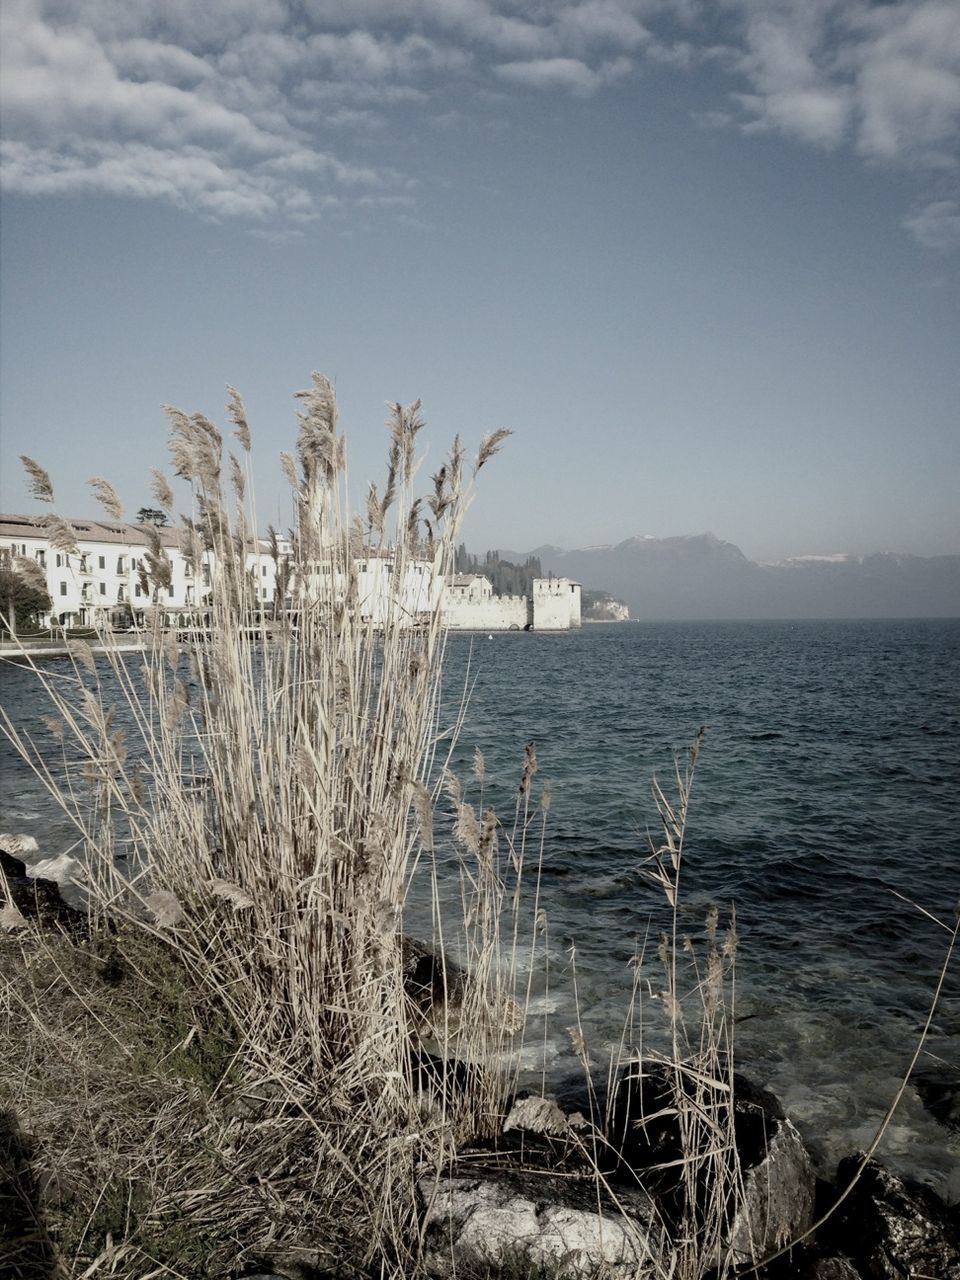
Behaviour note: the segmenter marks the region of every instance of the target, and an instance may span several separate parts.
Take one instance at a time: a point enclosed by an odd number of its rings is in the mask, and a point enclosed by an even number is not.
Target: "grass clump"
[[[347,509],[345,452],[332,385],[318,374],[299,398],[297,453],[281,457],[295,515],[286,550],[276,531],[261,544],[250,484],[250,434],[242,402],[231,388],[228,410],[238,447],[233,454],[210,419],[169,408],[172,469],[190,492],[180,545],[195,580],[210,580],[195,643],[180,643],[156,606],[147,617],[147,649],[142,659],[122,654],[104,631],[105,660],[75,643],[70,675],[33,664],[62,756],[53,764],[7,716],[2,727],[79,832],[91,911],[126,976],[99,989],[92,956],[62,944],[19,960],[6,974],[7,996],[19,1009],[6,1063],[64,989],[85,1033],[73,1035],[56,1015],[44,1049],[57,1063],[28,1062],[23,1087],[9,1102],[36,1133],[44,1128],[44,1080],[66,1079],[72,1069],[104,1086],[90,1093],[91,1141],[102,1124],[110,1137],[98,1175],[82,1162],[84,1186],[107,1174],[79,1240],[60,1232],[59,1249],[96,1270],[99,1244],[114,1272],[142,1273],[147,1262],[174,1267],[170,1230],[194,1232],[207,1254],[184,1274],[221,1274],[256,1254],[303,1251],[305,1240],[328,1240],[341,1265],[391,1257],[397,1275],[416,1266],[415,1166],[423,1159],[441,1160],[458,1134],[491,1125],[504,1087],[494,1073],[477,1072],[469,1090],[445,1093],[440,1107],[425,1110],[416,1065],[423,1019],[405,990],[402,929],[407,892],[419,859],[430,860],[434,806],[441,794],[436,750],[444,634],[438,605],[476,473],[500,447],[505,431],[486,436],[471,466],[458,439],[421,499],[413,495],[421,406],[391,405],[386,482],[370,488],[362,518]],[[508,995],[497,956],[503,887],[496,872],[492,823],[460,800],[455,819],[477,869],[472,878],[473,915],[460,931],[475,976],[461,994],[456,1041],[478,1061],[504,1037]],[[156,538],[141,568],[147,597],[161,602],[172,578],[170,559]],[[255,597],[265,564],[277,583],[277,608],[269,622]],[[132,1086],[149,1140],[121,1133]],[[48,517],[49,535],[67,553],[77,548],[68,522]],[[171,484],[158,474],[153,495],[165,511],[175,502]],[[36,980],[17,994],[20,963]]]

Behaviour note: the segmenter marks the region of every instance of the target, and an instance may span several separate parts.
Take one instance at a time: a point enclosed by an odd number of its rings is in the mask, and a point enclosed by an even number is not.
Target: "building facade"
[[[129,626],[142,624],[145,609],[154,605],[163,610],[173,622],[186,622],[208,602],[211,583],[209,559],[195,566],[181,551],[177,529],[156,528],[156,535],[170,567],[170,586],[157,590],[144,580],[150,546],[143,526],[119,522],[76,519],[69,522],[76,536],[77,552],[54,549],[43,527],[34,523],[29,516],[0,514],[0,563],[15,565],[18,558],[34,562],[43,571],[52,605],[45,623],[64,627]],[[249,551],[246,566],[257,604],[272,607],[276,588],[276,567],[265,542]],[[282,544],[281,551],[289,552],[289,544]]]
[[[169,527],[152,529],[170,569],[170,585],[159,589],[146,579],[151,544],[143,525],[84,519],[70,520],[78,549],[69,552],[53,548],[44,528],[28,516],[0,515],[0,562],[14,567],[19,559],[34,562],[43,572],[52,604],[43,624],[64,627],[128,627],[141,625],[147,608],[159,607],[173,625],[189,625],[211,601],[211,555],[206,552],[197,565],[181,550],[178,530]],[[402,618],[415,626],[439,604],[445,625],[454,630],[567,630],[581,626],[579,584],[566,579],[534,579],[532,596],[495,596],[491,582],[482,574],[458,575],[443,582],[436,578],[430,560],[408,559],[399,583],[394,553],[386,548],[366,548],[354,563],[357,610],[362,618],[381,624],[399,607]],[[277,564],[266,541],[251,545],[246,557],[246,569],[256,607],[272,613],[279,605],[294,609],[312,601],[344,601],[350,585],[328,562],[312,563],[303,581],[290,581],[284,601],[277,601]],[[290,542],[279,540],[280,563],[291,554]]]

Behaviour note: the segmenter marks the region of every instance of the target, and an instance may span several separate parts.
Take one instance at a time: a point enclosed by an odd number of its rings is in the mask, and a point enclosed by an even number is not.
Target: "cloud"
[[[734,0],[743,42],[733,60],[733,71],[749,83],[749,93],[734,93],[734,99],[745,110],[747,131],[775,130],[813,144],[834,147],[849,139],[863,156],[893,164],[945,166],[956,162],[956,146],[960,125],[960,7],[951,0],[900,0],[877,6],[845,0],[807,0],[801,5],[782,0]]]
[[[856,78],[862,119],[858,146],[864,154],[887,161],[905,156],[936,164],[955,154],[960,122],[960,6],[936,1],[907,9],[903,4],[864,19],[865,39]]]
[[[315,212],[367,190],[404,189],[402,176],[334,153],[349,144],[371,147],[393,127],[405,135],[463,117],[486,127],[510,100],[530,91],[584,98],[635,74],[645,64],[682,71],[708,66],[704,86],[726,85],[690,113],[698,125],[783,136],[797,144],[850,153],[869,163],[943,175],[960,169],[960,4],[947,0],[725,0],[713,6],[694,0],[267,0],[4,0],[0,84],[7,151],[2,181],[13,190],[127,190],[148,199],[147,192],[211,216],[287,217],[289,208],[308,202]],[[924,210],[950,204],[955,192],[940,185],[904,221],[920,241],[946,233],[923,230]],[[139,163],[147,153],[163,157],[162,179],[152,186]],[[180,152],[191,162],[178,167],[168,158]]]
[[[4,141],[0,146],[10,188],[29,195],[53,195],[103,193],[141,199],[165,199],[181,207],[216,216],[262,219],[283,211],[288,204],[297,207],[301,193],[294,187],[221,164],[209,153],[192,147],[166,151],[136,143],[110,143],[88,144],[61,151]]]
[[[313,136],[297,121],[280,84],[286,38],[278,33],[247,35],[237,42],[241,53],[255,41],[262,61],[267,47],[275,54],[274,72],[257,82],[244,75],[223,75],[216,56],[141,35],[102,43],[92,26],[56,25],[43,19],[57,6],[14,0],[4,12],[1,84],[5,136],[0,169],[5,189],[27,195],[102,193],[140,199],[160,199],[211,217],[303,220],[328,207],[330,192],[391,185],[397,176],[345,161],[315,143]],[[178,12],[175,5],[163,15],[167,24]],[[301,43],[290,63],[303,57]],[[418,43],[410,58],[423,56]],[[92,5],[97,17],[104,5]]]
[[[579,95],[589,95],[629,73],[633,65],[626,57],[601,65],[596,71],[580,60],[569,58],[558,57],[546,59],[502,63],[494,68],[496,74],[502,79],[516,85],[545,90],[561,88],[570,90]]]
[[[916,210],[904,219],[904,225],[923,247],[939,250],[948,250],[960,248],[960,200],[939,200],[931,202]]]

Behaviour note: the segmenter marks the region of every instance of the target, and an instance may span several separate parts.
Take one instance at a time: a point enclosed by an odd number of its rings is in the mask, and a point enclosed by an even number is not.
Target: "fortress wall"
[[[528,620],[527,598],[522,596],[494,597],[473,600],[452,598],[448,593],[443,602],[443,614],[445,625],[454,630],[499,630],[524,629]]]

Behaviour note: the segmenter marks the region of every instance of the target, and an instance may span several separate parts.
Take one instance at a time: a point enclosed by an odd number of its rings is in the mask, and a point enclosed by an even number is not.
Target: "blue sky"
[[[163,402],[222,420],[228,381],[243,393],[253,430],[261,517],[288,522],[276,457],[295,437],[294,393],[316,368],[335,378],[356,488],[383,472],[385,400],[424,398],[427,474],[458,431],[470,442],[503,425],[516,434],[489,469],[465,530],[470,547],[572,546],[710,530],[757,558],[842,551],[960,552],[960,6],[951,0],[725,0],[175,0],[4,0],[2,48],[2,462],[0,501],[5,510],[33,510],[16,456],[28,452],[50,469],[61,511],[95,515],[87,477],[110,476],[131,512],[150,501],[149,466],[165,464]]]

